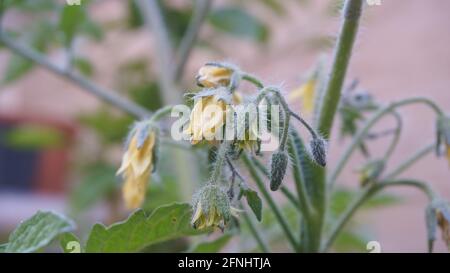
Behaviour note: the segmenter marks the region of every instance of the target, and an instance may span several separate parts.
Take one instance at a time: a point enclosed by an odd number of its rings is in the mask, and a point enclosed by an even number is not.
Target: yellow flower
[[[315,94],[317,82],[314,78],[311,78],[304,84],[298,88],[291,91],[288,97],[288,101],[293,101],[298,99],[301,98],[302,100],[302,106],[304,111],[308,113],[312,113],[314,109],[315,101]]]
[[[194,196],[193,209],[193,215],[191,221],[192,226],[197,229],[205,229],[210,227],[223,229],[237,210],[231,207],[229,199],[225,191],[218,186],[213,184],[209,184],[204,187]]]
[[[221,86],[229,86],[233,72],[232,68],[228,68],[218,64],[214,64],[210,63],[205,65],[201,67],[196,78],[197,84],[202,87],[211,88],[215,88]]]
[[[442,238],[449,248],[450,250],[450,212],[447,210],[437,210],[436,213],[437,221],[442,233]]]
[[[258,113],[255,108],[253,115],[248,111],[250,110],[243,106],[239,106],[234,108],[236,115],[237,119],[236,123],[237,127],[237,131],[236,142],[235,142],[240,149],[244,149],[248,151],[255,152],[258,148],[259,135],[258,128]]]
[[[122,191],[126,207],[130,209],[134,209],[140,207],[144,200],[147,187],[153,167],[154,148],[156,139],[156,135],[154,131],[148,132],[148,126],[139,126],[138,124],[136,132],[134,132],[128,144],[127,150],[123,157],[121,166],[117,172],[117,174],[123,174],[125,181]]]
[[[191,112],[190,118],[190,122],[188,126],[185,130],[185,133],[191,136],[191,143],[196,144],[202,140],[206,139],[213,142],[214,136],[218,133],[218,129],[222,127],[225,123],[226,116],[225,113],[226,107],[226,103],[214,95],[208,96],[200,97],[195,104]]]

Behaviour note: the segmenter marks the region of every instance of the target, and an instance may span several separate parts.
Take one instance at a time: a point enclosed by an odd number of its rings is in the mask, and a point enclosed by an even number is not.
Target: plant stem
[[[409,186],[414,187],[420,190],[427,195],[430,200],[434,199],[436,195],[432,189],[425,183],[420,181],[414,180],[400,180],[396,181],[384,181],[368,185],[359,192],[361,193],[358,194],[347,208],[346,210],[337,221],[335,225],[331,229],[330,236],[326,242],[323,246],[323,251],[327,251],[331,246],[345,225],[352,217],[357,210],[374,195],[387,187],[396,186]]]
[[[196,0],[196,7],[192,18],[187,30],[180,44],[177,54],[178,65],[176,67],[174,73],[174,78],[176,82],[182,77],[185,67],[199,34],[200,29],[210,9],[213,0]]]
[[[372,127],[383,117],[397,108],[404,106],[418,103],[422,103],[427,105],[431,107],[438,115],[442,115],[443,111],[433,102],[426,98],[419,97],[407,99],[389,104],[389,105],[379,109],[364,125],[358,132],[353,139],[351,143],[339,160],[336,169],[332,173],[329,179],[330,186],[332,186],[336,181],[339,175],[342,171],[353,153]]]
[[[374,194],[376,193],[376,188],[373,187],[373,185],[368,185],[364,188],[363,188],[353,200],[340,217],[335,224],[331,229],[330,237],[327,240],[322,248],[322,251],[327,251],[332,244],[335,240],[345,225],[351,218],[359,207]]]
[[[293,175],[296,187],[298,198],[301,210],[304,215],[304,217],[308,219],[314,211],[309,197],[308,195],[303,175],[302,177],[301,163],[299,157],[299,152],[296,148],[293,141],[292,136],[289,140],[289,150],[291,157],[292,163],[292,167]]]
[[[228,151],[229,147],[229,143],[225,141],[220,145],[217,155],[216,160],[214,164],[214,167],[213,172],[211,176],[211,183],[218,183],[218,182],[220,178],[223,166],[226,159],[226,155]]]
[[[299,208],[300,206],[299,202],[298,202],[297,198],[291,190],[285,186],[281,186],[281,191],[283,194],[294,206]],[[257,159],[258,158],[253,157],[251,159],[254,164],[259,171],[267,178],[269,178],[269,173],[265,166]]]
[[[255,181],[259,190],[268,204],[275,216],[286,236],[293,249],[296,251],[300,250],[297,242],[292,232],[289,227],[289,225],[287,221],[283,215],[280,209],[270,194],[265,187],[264,183],[262,179],[258,173],[257,169],[246,153],[242,153],[241,157],[244,163],[247,167],[251,175]]]
[[[396,120],[397,124],[397,126],[394,132],[394,136],[389,147],[388,148],[384,156],[384,161],[386,161],[390,158],[398,144],[400,139],[401,133],[403,126],[403,121],[401,117],[397,112],[393,111],[392,113]]]
[[[264,84],[256,77],[252,75],[246,73],[242,73],[244,74],[241,74],[241,78],[255,85],[258,89],[262,89],[264,88]]]
[[[425,146],[412,155],[411,157],[407,159],[392,171],[388,174],[387,174],[385,179],[389,180],[393,179],[399,175],[419,160],[433,151],[436,145],[435,143],[432,143]]]
[[[258,230],[253,221],[249,216],[247,212],[243,212],[242,215],[244,219],[244,220],[249,228],[250,232],[254,238],[258,245],[260,249],[263,253],[269,253],[271,252],[268,245],[267,244],[264,240],[263,237]]]
[[[172,105],[167,105],[157,110],[152,116],[150,120],[151,122],[155,122],[158,121],[165,116],[171,113],[174,106]]]
[[[98,85],[80,75],[62,68],[48,60],[48,58],[32,49],[19,44],[14,41],[1,31],[0,34],[0,42],[8,48],[14,53],[27,59],[41,66],[51,72],[59,76],[68,80],[98,98],[140,119],[146,118],[150,116],[151,112],[140,106],[118,95],[116,91],[109,90]]]
[[[355,40],[359,26],[360,17],[362,12],[363,0],[347,0],[344,7],[343,22],[335,50],[333,64],[326,90],[322,99],[319,118],[318,127],[319,132],[326,138],[328,139],[338,105],[340,101],[341,93]]]

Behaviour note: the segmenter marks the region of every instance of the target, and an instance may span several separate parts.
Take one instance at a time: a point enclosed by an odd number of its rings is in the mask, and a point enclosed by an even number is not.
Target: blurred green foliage
[[[8,146],[17,149],[49,149],[61,147],[65,142],[66,139],[62,132],[52,127],[42,125],[28,124],[24,124],[16,127],[8,131],[3,138],[3,142]]]

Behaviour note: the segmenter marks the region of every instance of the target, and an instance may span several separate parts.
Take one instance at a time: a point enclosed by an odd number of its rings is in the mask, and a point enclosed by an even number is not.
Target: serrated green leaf
[[[69,233],[65,233],[60,236],[60,246],[64,253],[81,253],[82,251],[80,240],[72,233],[68,232]]]
[[[249,206],[252,210],[256,217],[258,221],[261,221],[262,219],[262,201],[257,192],[251,189],[249,189],[244,192],[247,202]]]
[[[193,253],[216,253],[223,249],[228,243],[232,237],[232,235],[230,234],[225,234],[214,240],[207,242],[203,242],[196,245],[191,249],[186,252]]]
[[[8,253],[27,253],[36,251],[47,245],[60,234],[74,230],[75,226],[73,221],[61,215],[51,212],[43,212],[39,211],[29,219],[21,223],[12,233],[9,238],[9,242],[5,250]]]
[[[238,7],[226,7],[213,11],[209,18],[210,23],[217,29],[228,33],[238,37],[249,38],[256,41],[261,42],[267,41],[269,35],[269,31],[266,25],[257,18],[249,14],[245,11]]]
[[[108,253],[115,252],[137,252],[150,245],[186,236],[197,235],[211,231],[209,230],[197,230],[193,229],[190,223],[191,215],[191,206],[188,204],[175,203],[169,205],[158,207],[148,218],[143,210],[138,210],[131,215],[127,220],[114,224],[109,227],[99,224],[94,225],[87,242],[86,248],[86,252],[104,252]]]

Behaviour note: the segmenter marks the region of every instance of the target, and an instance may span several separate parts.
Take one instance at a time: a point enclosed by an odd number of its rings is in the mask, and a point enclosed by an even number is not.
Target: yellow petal
[[[148,182],[149,182],[150,173],[148,172],[143,175],[139,177],[135,177],[131,176],[127,177],[126,181],[122,189],[123,199],[124,197],[126,207],[129,209],[135,209],[141,206],[144,201]]]
[[[129,155],[129,151],[125,152],[123,156],[121,165],[116,174],[117,175],[124,173],[126,169],[130,166],[131,162],[130,156]]]
[[[310,80],[309,80],[304,84],[300,87],[294,90],[289,94],[288,99],[288,100],[292,101],[296,99],[301,98],[302,100],[303,110],[308,113],[312,113],[314,109],[315,99],[316,80],[312,79]]]
[[[196,205],[195,213],[194,214],[191,221],[191,225],[194,225],[195,222],[200,219],[200,218],[202,214],[202,207],[200,202],[199,201]]]

